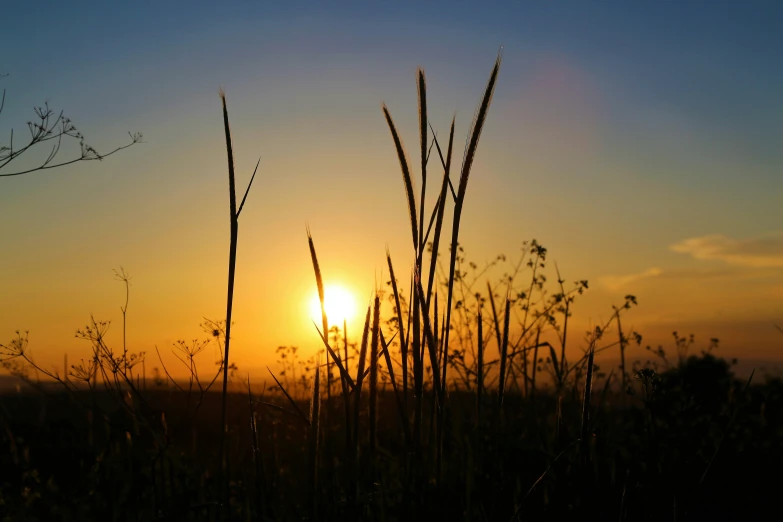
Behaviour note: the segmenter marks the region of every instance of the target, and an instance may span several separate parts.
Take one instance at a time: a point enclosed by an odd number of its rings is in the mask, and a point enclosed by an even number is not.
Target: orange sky
[[[61,365],[64,352],[73,361],[90,353],[88,345],[73,334],[91,318],[113,320],[109,340],[118,346],[124,290],[111,271],[122,266],[133,276],[128,314],[128,344],[132,350],[168,352],[176,340],[201,336],[199,322],[224,316],[228,234],[228,193],[218,87],[226,88],[240,188],[245,185],[259,156],[259,173],[240,220],[233,357],[241,369],[261,378],[278,345],[296,345],[309,354],[320,346],[307,307],[315,287],[305,229],[312,230],[325,278],[353,290],[360,309],[388,278],[384,252],[388,245],[403,280],[410,264],[410,234],[400,169],[379,103],[386,101],[416,166],[416,65],[427,71],[431,123],[443,140],[456,110],[458,152],[500,43],[504,44],[504,63],[468,189],[461,239],[469,258],[482,265],[500,252],[515,258],[524,239],[538,238],[567,280],[589,279],[591,288],[575,307],[574,347],[590,324],[605,320],[629,292],[640,302],[626,320],[645,335],[645,343],[670,342],[671,330],[722,339],[720,354],[752,360],[781,360],[783,337],[773,324],[783,324],[783,158],[778,138],[782,119],[779,35],[755,12],[710,13],[714,28],[690,35],[703,14],[682,7],[683,27],[666,25],[666,13],[606,10],[594,26],[546,8],[476,13],[467,7],[411,25],[401,46],[396,22],[414,16],[410,6],[393,13],[368,8],[306,15],[284,9],[264,14],[251,7],[233,7],[218,15],[203,7],[182,13],[164,7],[152,25],[143,14],[98,5],[84,19],[58,12],[73,29],[73,52],[93,59],[65,61],[49,52],[53,39],[20,48],[11,43],[33,28],[37,7],[20,8],[0,39],[1,47],[17,49],[0,84],[7,92],[0,137],[5,145],[11,126],[21,132],[33,106],[47,99],[66,112],[100,151],[121,143],[127,130],[143,131],[146,142],[100,162],[0,180],[0,343],[10,341],[16,329],[29,330],[30,348],[42,366]],[[745,16],[756,31],[745,32],[731,21]],[[111,33],[117,19],[137,20]]]

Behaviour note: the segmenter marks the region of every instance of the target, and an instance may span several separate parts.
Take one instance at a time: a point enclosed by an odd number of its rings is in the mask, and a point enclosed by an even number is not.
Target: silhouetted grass
[[[227,321],[206,321],[207,341],[178,342],[176,354],[190,375],[186,383],[175,382],[162,360],[149,387],[134,370],[145,358],[124,348],[116,354],[103,338],[107,324],[94,320],[77,334],[90,342],[94,355],[62,376],[34,364],[23,333],[0,348],[5,368],[36,386],[33,369],[59,384],[57,388],[41,385],[38,393],[8,394],[0,401],[0,520],[574,520],[758,520],[770,509],[778,483],[768,480],[783,463],[783,385],[778,378],[759,383],[735,379],[730,365],[707,350],[698,356],[688,354],[694,341],[675,335],[676,363],[670,364],[663,347],[651,352],[661,361],[627,368],[628,350],[642,337],[622,328],[620,318],[637,300],[629,294],[605,324],[593,326],[580,353],[567,339],[573,301],[589,287],[584,279],[567,286],[558,269],[554,291],[546,283],[547,250],[535,240],[526,243],[513,268],[495,283],[487,271],[506,258],[502,255],[482,269],[466,260],[459,236],[468,183],[501,65],[498,55],[470,128],[456,189],[450,179],[455,121],[451,125],[445,157],[428,119],[425,75],[417,70],[421,188],[417,205],[413,171],[388,107],[381,107],[401,169],[413,245],[410,285],[401,285],[387,250],[390,294],[376,288],[358,345],[351,344],[346,330],[330,326],[324,303],[323,276],[310,230],[308,241],[322,312],[318,346],[312,356],[300,361],[296,348],[278,348],[279,364],[270,388],[229,391],[237,367],[228,361],[238,220],[245,198],[237,210],[231,140],[224,96],[223,112],[229,168],[230,238]],[[194,359],[211,342],[222,353],[214,379],[200,379]],[[433,209],[425,209],[428,174],[438,170],[428,162],[434,149],[444,173]],[[599,353],[617,349],[621,364],[618,374],[601,372]],[[447,205],[452,209],[451,238],[442,237]],[[222,375],[223,392],[211,392],[211,385]],[[618,341],[604,340],[616,324]],[[384,299],[393,308],[390,318],[383,313]],[[441,239],[449,250],[443,267]]]
[[[657,374],[656,390],[639,404],[624,409],[620,394],[610,390],[601,409],[593,402],[592,435],[584,451],[588,452],[591,502],[584,500],[584,464],[573,442],[580,439],[584,403],[569,394],[558,396],[540,389],[536,401],[513,394],[505,396],[502,425],[496,418],[500,410],[490,408],[480,423],[475,415],[475,396],[468,392],[453,392],[449,398],[453,415],[445,426],[442,480],[437,484],[425,482],[416,499],[406,498],[405,447],[392,391],[377,394],[377,459],[375,483],[358,485],[364,475],[360,466],[357,479],[349,480],[350,452],[341,451],[342,417],[334,415],[332,424],[320,428],[321,447],[333,445],[334,475],[323,477],[324,456],[312,461],[315,428],[291,421],[287,415],[256,404],[257,427],[250,431],[245,414],[230,415],[228,454],[232,485],[232,516],[238,519],[260,515],[254,497],[262,491],[267,517],[272,520],[299,520],[309,515],[314,501],[321,519],[388,519],[508,520],[519,510],[520,520],[559,519],[588,515],[595,520],[646,520],[677,519],[763,520],[763,510],[771,508],[777,482],[768,474],[783,462],[783,385],[779,379],[748,387],[732,377],[727,364],[710,356],[690,357],[682,366]],[[219,515],[214,502],[220,486],[213,481],[219,468],[213,456],[220,437],[221,393],[207,393],[199,420],[187,428],[175,428],[184,413],[185,391],[160,389],[143,392],[149,402],[159,404],[169,426],[164,450],[152,439],[134,430],[133,423],[119,408],[109,411],[106,419],[97,419],[91,440],[86,412],[65,393],[9,395],[2,397],[0,476],[3,503],[0,512],[6,520],[106,520],[210,520]],[[228,412],[246,411],[246,396],[230,392]],[[108,408],[115,403],[108,392],[99,392],[96,400]],[[556,412],[558,399],[562,401],[562,417],[558,434]],[[313,490],[314,473],[321,474]]]

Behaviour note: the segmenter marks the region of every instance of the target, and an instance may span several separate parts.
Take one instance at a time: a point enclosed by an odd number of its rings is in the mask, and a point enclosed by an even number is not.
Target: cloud
[[[617,276],[604,276],[600,278],[601,284],[611,291],[618,291],[630,284],[642,280],[657,277],[663,274],[663,272],[659,267],[654,267],[640,273]]]
[[[719,260],[731,265],[756,268],[783,268],[783,232],[779,232],[759,238],[743,239],[734,239],[718,234],[709,235],[682,240],[669,246],[671,251],[691,255],[694,259],[705,260]]]

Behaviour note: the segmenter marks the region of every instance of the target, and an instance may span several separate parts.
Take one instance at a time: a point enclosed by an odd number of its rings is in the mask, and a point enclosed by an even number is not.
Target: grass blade
[[[364,378],[364,371],[366,355],[367,351],[371,316],[371,308],[368,307],[363,331],[357,370],[356,384],[354,401],[354,419],[353,423],[354,435],[353,439],[354,449],[354,455],[358,448],[359,419],[359,415],[361,403],[361,391]]]
[[[428,280],[427,301],[427,308],[429,311],[429,302],[435,277],[435,273],[443,223],[447,190],[450,180],[450,175],[455,127],[455,116],[451,123],[447,155],[444,165],[444,174],[439,197],[437,204],[437,215],[434,234],[432,242],[432,248]],[[439,145],[436,136],[434,139],[443,164],[443,159]]]
[[[244,206],[246,199],[248,195],[258,169],[258,167],[260,164],[260,157],[259,159],[250,180],[236,214],[237,220]]]
[[[371,348],[370,355],[370,375],[369,392],[370,396],[369,411],[369,433],[370,451],[374,452],[376,448],[377,399],[378,368],[380,316],[380,300],[377,294],[374,299]]]
[[[341,378],[342,391],[344,404],[345,416],[345,437],[346,449],[350,448],[351,421],[350,408],[350,393],[348,389],[348,385],[345,378]],[[350,370],[348,366],[348,345],[347,324],[347,320],[344,319],[343,331],[344,347],[344,364],[346,372],[350,377]]]
[[[323,331],[325,335],[329,332],[328,321],[325,309],[325,302],[324,287],[321,273],[312,237],[312,236],[308,227],[307,233],[309,248],[310,250],[313,267],[316,279],[317,287],[321,309]]]
[[[318,511],[318,465],[319,435],[321,402],[320,389],[320,360],[316,360],[313,388],[311,397],[310,412],[310,428],[308,432],[309,471],[310,497],[312,501],[313,519],[316,519]]]
[[[390,351],[389,343],[386,342],[382,330],[379,330],[380,341],[392,386],[395,397],[397,403],[401,421],[401,425],[403,428],[406,444],[409,444],[410,435],[409,432],[409,428],[404,407],[403,404],[394,373]]]
[[[506,300],[502,343],[500,349],[500,368],[498,386],[498,397],[499,405],[502,407],[505,388],[506,372],[506,361],[508,353],[509,328],[510,316],[510,300],[507,296]]]
[[[324,338],[328,339],[329,330],[328,319],[325,308],[325,298],[323,281],[311,233],[307,228],[308,242],[316,280],[320,305]],[[339,358],[333,351],[327,347],[329,352],[326,357],[327,369],[327,415],[329,405],[331,402],[331,367],[329,354],[340,368]],[[341,381],[344,381],[344,376],[348,376],[347,372],[341,371]]]
[[[339,371],[341,376],[352,390],[355,390],[356,385],[347,372],[341,362],[339,358],[332,348],[329,344],[327,339],[315,323],[313,323],[321,338],[329,355],[331,356]]]
[[[401,301],[396,279],[389,251],[387,247],[387,262],[390,272],[391,283],[395,301],[395,305],[397,310],[398,324],[398,328],[400,340],[402,373],[402,395],[404,411],[408,411],[407,405],[408,383],[408,340],[405,336],[403,324],[403,317],[401,305]]]
[[[484,353],[483,330],[483,322],[481,309],[479,309],[477,316],[477,338],[478,343],[477,366],[477,381],[476,385],[477,405],[477,424],[480,430],[482,415],[483,387],[484,387]]]
[[[499,53],[487,84],[484,95],[474,118],[471,131],[468,137],[462,168],[458,193],[458,201],[464,199],[465,194],[470,171],[474,160],[478,145],[480,136],[486,119],[496,83],[503,54]]]
[[[228,167],[230,206],[230,235],[229,256],[226,311],[226,325],[224,345],[223,376],[223,382],[221,408],[221,431],[219,455],[224,480],[223,503],[227,511],[229,504],[229,479],[227,471],[226,450],[225,451],[227,426],[227,398],[228,376],[231,333],[235,271],[238,236],[238,217],[236,207],[235,178],[233,150],[225,94],[221,89],[220,95],[222,103],[222,108],[226,143]]]
[[[502,345],[501,331],[500,326],[499,319],[495,303],[493,290],[489,281],[488,280],[487,284],[490,303],[494,322],[496,339],[499,353]]]
[[[422,179],[421,196],[419,202],[420,211],[419,222],[419,246],[417,251],[420,256],[424,246],[423,241],[425,196],[426,192],[428,151],[427,149],[428,127],[427,112],[426,89],[426,84],[424,72],[420,67],[417,71],[417,81],[419,116],[421,158],[421,173]]]
[[[452,235],[449,268],[448,290],[446,308],[446,318],[447,328],[451,325],[451,307],[453,299],[453,289],[454,285],[461,215],[465,197],[469,175],[478,145],[480,134],[487,116],[498,74],[501,60],[501,56],[499,53],[492,71],[484,95],[480,104],[469,135],[468,142],[464,157],[457,196],[453,213]],[[446,354],[448,352],[449,334],[444,338]]]
[[[592,386],[592,379],[594,363],[595,343],[594,339],[590,346],[587,362],[587,368],[585,380],[585,386],[583,402],[582,421],[580,449],[580,454],[583,469],[586,469],[589,458],[588,454],[589,450],[589,420],[590,405]]]
[[[557,380],[558,388],[562,387],[563,381],[563,376],[558,363],[557,355],[555,351],[553,346],[550,345],[550,356],[554,368],[555,374]]]
[[[383,103],[382,109],[390,129],[397,153],[400,162],[409,210],[411,225],[414,250],[418,253],[418,231],[416,213],[416,207],[412,181],[409,164],[404,149],[403,145],[387,107]]]
[[[426,310],[422,310],[421,316],[424,323],[424,327],[425,341],[427,345],[430,358],[430,363],[432,371],[433,387],[436,393],[439,405],[443,405],[443,387],[440,381],[440,373],[438,361],[438,346],[430,320],[429,316],[426,312]],[[418,298],[420,302],[424,302],[424,294],[420,279],[417,273],[414,279]]]
[[[306,424],[310,425],[310,420],[304,414],[299,407],[296,402],[287,391],[274,374],[268,366],[267,369],[273,378],[280,389],[284,394],[293,408],[296,413]]]

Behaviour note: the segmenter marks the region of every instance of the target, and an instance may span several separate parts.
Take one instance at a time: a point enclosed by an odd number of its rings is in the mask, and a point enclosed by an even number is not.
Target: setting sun
[[[337,325],[342,327],[343,321],[351,322],[356,312],[356,302],[353,294],[344,287],[339,285],[327,285],[324,290],[324,301],[327,317],[330,325]],[[321,320],[321,306],[317,291],[310,300],[309,305],[310,314],[312,318],[320,328]]]

